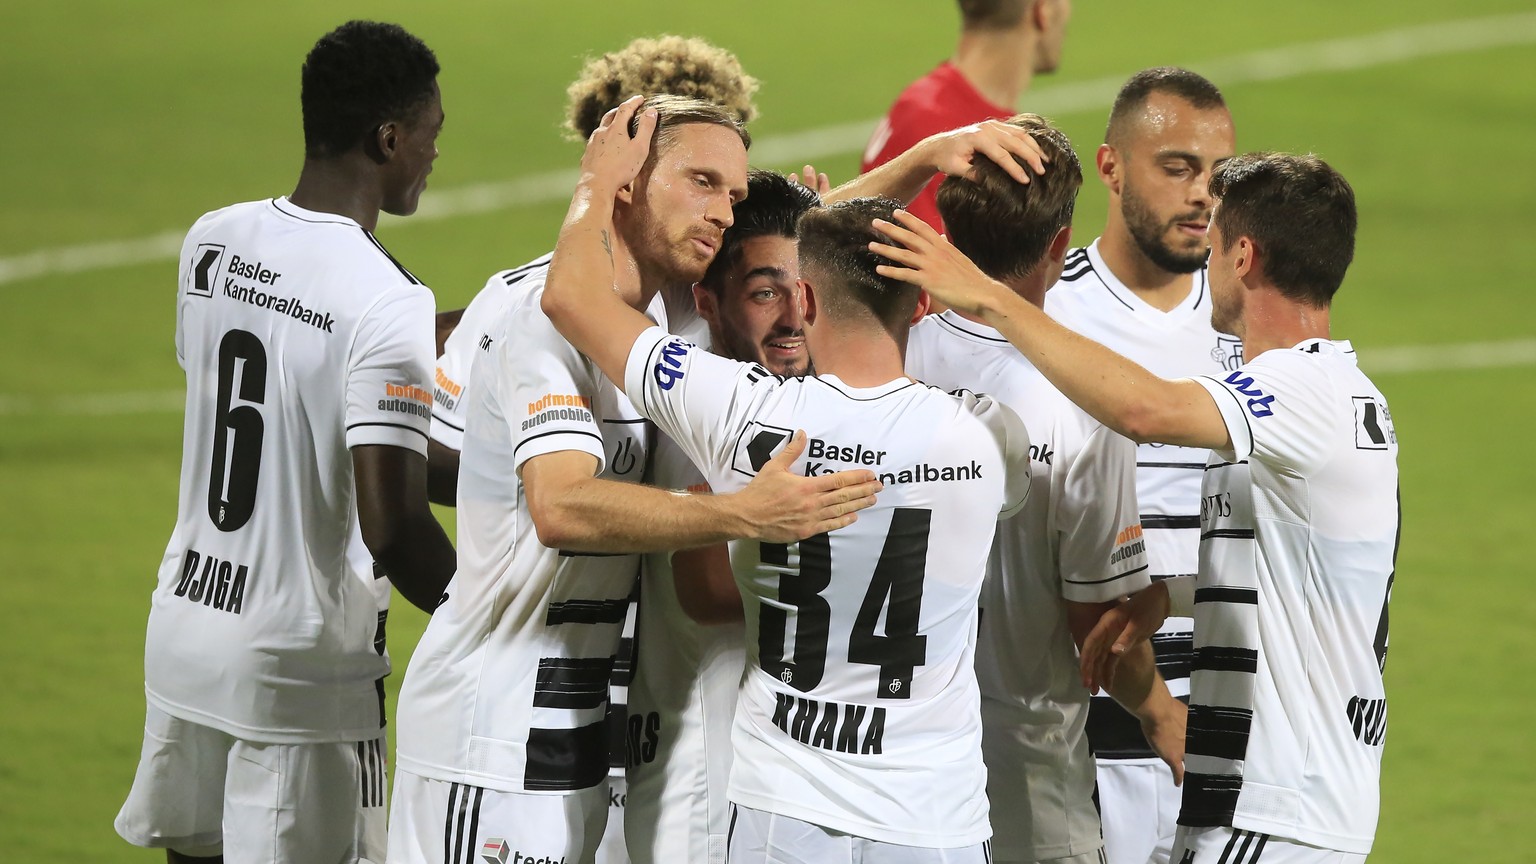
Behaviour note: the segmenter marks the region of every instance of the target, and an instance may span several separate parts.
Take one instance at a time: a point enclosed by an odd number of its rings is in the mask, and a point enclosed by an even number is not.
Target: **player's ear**
[[[1096,166],[1099,179],[1113,194],[1120,194],[1121,175],[1120,155],[1110,144],[1101,144],[1096,153]]]
[[[700,283],[693,283],[692,289],[696,310],[703,319],[710,323],[715,323],[718,315],[718,308],[717,299],[712,290]]]
[[[1240,279],[1245,279],[1251,274],[1256,275],[1261,272],[1259,265],[1259,250],[1251,238],[1247,236],[1239,236],[1234,244],[1233,267],[1234,274]]]
[[[798,282],[800,289],[799,293],[801,298],[803,316],[806,326],[813,326],[819,313],[814,286],[802,278]]]
[[[616,201],[626,204],[632,204],[634,197],[634,181],[624,186],[616,193]]]
[[[1063,261],[1066,254],[1070,247],[1071,239],[1071,226],[1067,225],[1060,229],[1049,244],[1046,254],[1050,262],[1057,263]]]
[[[925,317],[929,314],[931,307],[931,298],[927,291],[920,289],[914,311],[909,323],[910,325],[915,326]]]

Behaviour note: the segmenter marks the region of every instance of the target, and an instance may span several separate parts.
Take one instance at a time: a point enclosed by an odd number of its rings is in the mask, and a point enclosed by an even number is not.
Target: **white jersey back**
[[[1242,363],[1242,345],[1235,337],[1215,332],[1210,323],[1211,300],[1205,268],[1194,272],[1192,290],[1178,307],[1166,312],[1151,306],[1123,285],[1104,262],[1096,240],[1092,245],[1069,252],[1061,280],[1046,293],[1045,310],[1061,323],[1127,357],[1163,378],[1176,378],[1202,374],[1225,374]],[[1145,442],[1137,447],[1137,492],[1152,581],[1195,574],[1198,569],[1200,483],[1208,450]],[[1098,759],[1156,759],[1135,718],[1104,694],[1095,697],[1089,723],[1089,736]],[[1152,639],[1160,670],[1174,696],[1187,697],[1193,621],[1173,616]]]
[[[382,679],[390,669],[383,651],[383,599],[375,592],[372,560],[360,546],[350,446],[393,445],[425,454],[430,397],[432,295],[356,222],[334,214],[311,212],[280,198],[236,205],[204,215],[188,233],[181,255],[176,338],[178,360],[187,373],[187,396],[178,520],[160,568],[147,632],[145,673],[148,701],[171,715],[212,726],[242,739],[284,743],[373,739],[384,725]]]
[[[643,474],[649,442],[646,423],[596,368],[561,337],[539,308],[547,266],[526,271],[474,362],[458,488],[458,571],[415,651],[400,696],[398,747],[399,767],[418,775],[505,791],[563,792],[597,786],[607,777],[609,730],[605,721],[615,657],[638,566],[637,555],[581,555],[545,547],[539,541],[519,481],[522,464],[535,456],[564,451],[586,452],[600,462],[602,478],[637,483]]]
[[[442,355],[438,357],[434,378],[432,415],[430,433],[432,439],[456,451],[462,450],[467,404],[465,392],[471,383],[474,357],[492,340],[491,329],[499,321],[508,298],[518,295],[515,286],[531,273],[539,273],[548,266],[552,253],[546,254],[522,266],[501,271],[491,276],[465,309],[456,327],[445,341]]]
[[[730,736],[745,659],[744,626],[740,621],[709,625],[697,623],[684,611],[674,586],[670,552],[643,556],[634,678],[629,689],[627,843],[634,864],[677,861],[723,864],[729,825],[727,784],[732,756]],[[647,482],[663,488],[708,492],[708,483],[682,450],[666,436],[658,436]]]
[[[874,388],[850,388],[831,377],[778,379],[759,366],[719,358],[654,328],[639,337],[628,360],[626,387],[640,409],[683,448],[719,493],[738,490],[801,427],[811,440],[794,470],[812,476],[862,466],[878,474],[886,485],[877,503],[848,528],[793,544],[739,543],[733,548],[733,566],[746,603],[747,667],[735,721],[731,801],[878,841],[941,848],[978,844],[990,836],[980,751],[979,699],[973,665],[977,600],[997,517],[1020,508],[1028,492],[1028,436],[1014,412],[983,397],[950,395],[904,378]]]
[[[1211,393],[1231,435],[1233,452],[1212,454],[1203,489],[1201,566],[1196,593],[1196,632],[1183,805],[1179,822],[1191,826],[1226,825],[1356,854],[1369,853],[1377,824],[1381,754],[1386,730],[1386,705],[1382,674],[1387,646],[1387,611],[1400,528],[1396,434],[1385,398],[1359,370],[1349,343],[1312,339],[1289,350],[1271,350],[1226,376],[1195,378]]]
[[[1031,493],[1024,509],[998,525],[981,600],[982,614],[976,662],[981,691],[989,790],[995,810],[993,848],[1002,860],[1045,860],[1085,854],[1103,846],[1094,798],[1095,771],[1085,732],[1090,696],[1081,684],[1076,648],[1068,625],[1065,602],[1112,602],[1149,584],[1135,489],[1135,444],[1098,423],[1062,395],[996,330],[948,311],[925,319],[912,330],[907,353],[907,372],[923,381],[947,390],[966,388],[985,393],[1016,411],[1030,431]]]

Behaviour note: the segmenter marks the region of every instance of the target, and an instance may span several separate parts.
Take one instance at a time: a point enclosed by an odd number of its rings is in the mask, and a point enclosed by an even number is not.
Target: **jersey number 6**
[[[893,513],[890,529],[850,633],[847,656],[850,663],[880,667],[876,698],[909,699],[914,669],[926,663],[926,636],[918,634],[931,516],[931,510],[899,507]],[[822,593],[830,585],[832,574],[830,535],[823,533],[799,542],[799,570],[789,567],[789,548],[783,544],[761,543],[761,564],[781,572],[778,602],[760,601],[758,650],[760,667],[768,674],[804,693],[814,689],[824,677],[829,636],[830,608]],[[788,607],[795,608],[793,661],[787,647]],[[885,613],[885,634],[875,633],[882,609]]]
[[[260,467],[264,426],[261,412],[252,404],[231,407],[236,369],[240,368],[238,397],[242,402],[264,404],[267,361],[264,345],[253,333],[236,329],[227,332],[220,342],[218,364],[218,387],[208,502],[209,517],[220,531],[231,532],[244,526],[254,511]]]

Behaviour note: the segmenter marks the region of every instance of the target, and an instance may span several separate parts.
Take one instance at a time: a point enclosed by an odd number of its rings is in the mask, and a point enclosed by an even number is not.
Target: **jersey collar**
[[[1134,312],[1139,317],[1168,326],[1178,326],[1192,315],[1209,315],[1208,297],[1207,270],[1204,265],[1194,273],[1192,289],[1178,306],[1166,312],[1149,304],[1123,284],[1114,274],[1102,257],[1099,248],[1100,238],[1096,238],[1086,251],[1090,261],[1093,275],[1114,298]]]

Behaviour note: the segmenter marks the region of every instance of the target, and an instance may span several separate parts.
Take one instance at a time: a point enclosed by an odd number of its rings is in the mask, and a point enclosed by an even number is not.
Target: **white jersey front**
[[[383,647],[383,602],[374,589],[375,572],[358,535],[351,447],[386,444],[425,454],[430,395],[432,294],[388,255],[368,231],[344,216],[308,211],[281,198],[236,205],[202,216],[185,239],[180,261],[176,347],[188,381],[178,520],[161,565],[148,624],[145,667],[147,701],[167,714],[219,729],[240,739],[279,743],[357,741],[377,738],[384,723],[382,679],[390,669]]]
[[[537,267],[524,274],[474,363],[458,489],[459,569],[413,655],[400,696],[398,750],[400,768],[422,776],[504,791],[567,792],[603,784],[609,768],[607,712],[611,676],[639,559],[633,555],[586,555],[541,546],[519,480],[522,464],[536,456],[564,451],[587,452],[601,464],[600,478],[637,483],[643,474],[649,443],[647,426],[621,394],[555,330],[539,306],[548,267]]]
[[[759,366],[719,358],[654,328],[639,337],[628,360],[625,385],[638,407],[685,450],[718,493],[740,490],[797,429],[806,429],[809,445],[793,469],[810,477],[861,466],[875,472],[886,485],[877,503],[846,528],[793,544],[737,543],[732,563],[743,594],[747,625],[747,669],[735,720],[731,802],[874,840],[933,848],[974,845],[990,836],[980,749],[979,695],[973,666],[977,601],[997,518],[1021,507],[1028,492],[1028,440],[1023,425],[1011,410],[971,393],[955,396],[903,378],[872,388],[850,388],[831,376],[780,380]]]
[[[453,331],[445,341],[442,355],[438,357],[435,371],[430,436],[452,450],[461,451],[468,405],[466,393],[472,380],[474,358],[492,339],[491,330],[499,321],[508,298],[518,295],[517,285],[529,274],[542,272],[549,264],[552,253],[547,253],[532,262],[494,274],[469,303]]]
[[[1175,308],[1165,312],[1145,302],[1121,282],[1105,264],[1096,242],[1069,252],[1060,281],[1046,293],[1045,310],[1063,325],[1100,343],[1164,378],[1228,373],[1242,362],[1242,343],[1234,337],[1216,332],[1210,323],[1211,301],[1205,268],[1195,271],[1190,294]],[[1195,574],[1198,568],[1200,484],[1208,450],[1144,442],[1137,452],[1137,492],[1152,581]],[[1153,761],[1157,758],[1142,736],[1139,722],[1104,693],[1094,698],[1089,724],[1089,738],[1099,760],[1127,759]],[[1187,697],[1193,621],[1184,617],[1171,617],[1152,639],[1159,669],[1174,696]]]
[[[1031,492],[1026,507],[998,525],[981,600],[982,615],[976,662],[983,702],[984,740],[994,827],[993,848],[1000,860],[1034,861],[1082,855],[1103,846],[1094,798],[1095,770],[1085,731],[1090,699],[1078,673],[1078,657],[1067,619],[1065,601],[1096,603],[1114,601],[1149,585],[1135,490],[1136,452],[1133,442],[1095,421],[1058,391],[996,329],[968,320],[951,310],[925,319],[911,331],[906,370],[924,382],[949,390],[965,388],[985,393],[1014,410],[1025,421],[1031,440]]]
[[[1270,350],[1224,377],[1195,378],[1211,393],[1232,438],[1232,452],[1212,452],[1203,488],[1201,564],[1195,599],[1196,638],[1181,826],[1229,826],[1350,853],[1369,853],[1378,818],[1380,765],[1387,717],[1382,673],[1387,647],[1387,612],[1400,527],[1396,434],[1385,398],[1359,370],[1349,343],[1312,339],[1287,350]]]
[[[732,757],[731,730],[745,659],[744,626],[740,621],[709,625],[696,622],[683,610],[674,585],[670,552],[643,556],[635,676],[629,690],[627,840],[631,861],[642,864],[677,861],[723,864],[729,825],[727,784]],[[708,485],[701,473],[673,441],[663,434],[656,442],[648,483],[664,488],[708,492]]]

